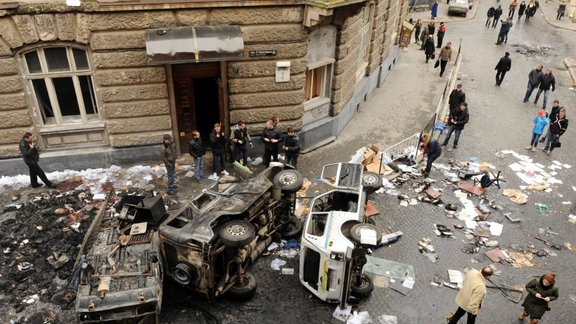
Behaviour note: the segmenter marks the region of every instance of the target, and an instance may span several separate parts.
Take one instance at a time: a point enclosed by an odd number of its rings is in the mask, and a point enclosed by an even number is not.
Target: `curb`
[[[446,19],[442,20],[438,17],[436,17],[435,21],[437,22],[444,21],[446,25],[447,24],[453,22],[459,22],[468,21],[474,19],[475,17],[478,6],[480,0],[473,0],[472,11],[469,11],[471,14],[463,18],[455,18],[448,20]],[[431,19],[425,19],[427,20],[422,19],[422,23],[426,22],[427,23],[431,21]],[[451,16],[447,16],[443,18],[448,18]],[[429,8],[426,12],[430,12]],[[430,15],[427,16],[430,17]]]
[[[569,75],[571,76],[573,84],[574,83],[576,83],[576,65],[572,67],[569,65],[569,61],[573,59],[576,63],[576,59],[575,59],[571,57],[567,57],[563,59],[563,62],[568,71]]]
[[[540,10],[542,13],[542,15],[547,23],[557,28],[559,28],[572,31],[576,31],[576,27],[576,23],[574,23],[575,26],[573,27],[568,27],[556,24],[555,22],[550,20],[544,10],[542,10],[542,6],[541,4]],[[560,2],[553,1],[549,1],[556,4],[557,4]],[[574,80],[574,75],[573,78]]]

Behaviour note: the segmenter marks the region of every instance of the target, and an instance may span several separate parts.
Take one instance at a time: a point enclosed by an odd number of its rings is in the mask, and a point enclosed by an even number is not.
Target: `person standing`
[[[205,155],[205,151],[200,135],[199,131],[195,130],[192,133],[192,139],[189,145],[189,154],[193,157],[194,161],[194,178],[199,182],[203,175],[203,156]]]
[[[420,39],[421,45],[420,50],[425,50],[425,46],[426,40],[427,40],[429,35],[429,31],[428,27],[425,27],[422,31],[421,36],[420,34]]]
[[[474,324],[482,304],[484,298],[486,294],[485,280],[489,279],[493,274],[493,270],[490,266],[486,266],[480,271],[472,269],[467,272],[465,276],[461,287],[456,297],[456,301],[458,308],[447,324],[455,324],[459,321],[461,317],[467,314],[467,324]]]
[[[508,17],[504,18],[506,19],[501,20],[501,26],[496,44],[497,45],[501,45],[503,41],[505,44],[507,41],[507,36],[513,24],[511,19]]]
[[[532,0],[531,0],[528,5],[525,12],[526,16],[525,17],[525,21],[528,22],[531,17],[535,14],[537,8],[536,3]]]
[[[434,19],[437,17],[438,6],[438,2],[439,1],[435,0],[434,1],[431,7],[431,18]]]
[[[415,24],[414,29],[415,43],[418,44],[419,44],[419,39],[420,33],[422,26],[421,18],[420,20],[419,18]]]
[[[451,46],[451,42],[448,42],[445,47],[443,47],[439,54],[440,66],[440,77],[442,77],[448,62],[451,61],[451,57],[452,51]]]
[[[442,48],[442,44],[445,33],[447,28],[444,22],[440,22],[440,24],[437,35],[437,48]]]
[[[466,96],[462,89],[462,84],[458,84],[455,89],[452,90],[449,96],[449,106],[450,112],[451,112],[459,107],[461,103],[465,102],[466,100]]]
[[[488,9],[487,14],[487,19],[485,25],[486,28],[490,27],[492,20],[494,16],[495,10],[494,6],[492,6]]]
[[[500,86],[503,80],[505,75],[511,68],[511,63],[510,54],[509,52],[505,52],[505,56],[500,59],[495,68],[496,71],[497,69],[496,78],[496,86]]]
[[[423,152],[427,157],[427,163],[423,173],[423,177],[428,177],[432,167],[432,163],[441,156],[442,150],[441,146],[436,138],[430,138],[430,134],[422,134],[422,144]]]
[[[530,145],[525,149],[530,150],[532,150],[532,152],[536,151],[536,148],[538,144],[538,141],[540,137],[543,132],[544,127],[548,124],[548,120],[546,111],[542,108],[537,114],[537,116],[533,119],[534,125],[532,133],[532,137],[530,143]]]
[[[517,0],[512,0],[510,4],[509,9],[508,17],[511,19],[513,19],[516,7],[517,7]]]
[[[457,149],[460,136],[461,132],[466,124],[468,123],[469,119],[468,107],[467,103],[463,102],[459,105],[459,109],[456,109],[450,112],[449,118],[448,129],[445,139],[442,146],[446,146],[448,143],[453,132],[455,132],[455,137],[453,145],[453,149]]]
[[[271,158],[273,158],[273,161],[278,162],[278,154],[273,152],[278,152],[278,147],[279,143],[283,141],[282,134],[275,128],[272,120],[268,120],[262,132],[261,138],[264,143],[264,148],[263,165],[268,168]]]
[[[524,2],[523,0],[519,6],[518,16],[518,20],[520,20],[523,15],[524,15],[526,8],[525,0]]]
[[[163,134],[163,144],[161,147],[161,156],[165,166],[167,173],[167,188],[166,193],[169,195],[174,195],[174,190],[178,187],[175,183],[175,172],[176,154],[176,150],[172,138],[169,134]]]
[[[235,160],[239,162],[242,157],[242,163],[245,167],[247,164],[247,156],[248,156],[247,152],[248,150],[247,145],[250,145],[251,149],[253,146],[252,141],[245,123],[243,121],[239,121],[237,125],[239,126],[233,130],[231,136],[231,140],[234,146],[234,152]]]
[[[503,12],[503,11],[500,4],[498,7],[498,8],[495,9],[493,22],[492,24],[492,28],[496,28],[498,21]]]
[[[38,183],[38,176],[46,186],[50,188],[57,188],[47,177],[44,172],[38,164],[39,160],[39,150],[34,139],[34,135],[30,132],[26,132],[21,140],[19,144],[19,149],[23,157],[24,162],[28,166],[29,170],[30,181],[32,188],[38,188],[44,185]]]
[[[559,113],[560,109],[559,102],[558,100],[554,100],[553,102],[553,106],[549,115],[548,114],[549,124],[550,124],[556,119]],[[544,142],[548,136],[550,132],[550,128],[549,126],[545,135],[540,137],[539,142]]]
[[[220,123],[215,123],[214,128],[210,135],[210,139],[212,150],[213,157],[212,166],[212,170],[213,174],[209,178],[212,180],[218,180],[218,173],[225,175],[228,173],[225,171],[224,162],[224,157],[227,139],[224,131],[222,131]]]
[[[435,21],[432,19],[428,24],[427,26],[429,35],[432,36],[434,35],[435,31]]]
[[[534,101],[534,104],[537,104],[539,98],[542,92],[544,92],[543,101],[543,108],[546,108],[546,106],[550,89],[553,93],[555,90],[555,78],[553,75],[551,70],[547,70],[543,75],[541,75],[539,84],[539,88]]]
[[[529,72],[528,79],[527,89],[523,102],[527,102],[529,99],[532,93],[536,88],[539,84],[541,79],[543,66],[539,65],[538,67]]]
[[[543,151],[549,155],[551,154],[555,147],[558,147],[560,137],[564,134],[568,127],[570,121],[566,117],[566,111],[565,107],[561,107],[558,115],[554,121],[550,123],[549,130],[549,134]]]
[[[425,58],[426,58],[425,62],[428,63],[429,59],[434,59],[434,54],[435,50],[433,38],[431,35],[429,35],[424,45],[425,49]]]
[[[567,4],[560,4],[557,10],[557,13],[556,20],[560,21],[563,16],[565,15],[566,5]]]
[[[530,316],[530,324],[537,324],[546,311],[550,310],[549,303],[559,298],[559,288],[555,285],[556,273],[548,273],[540,277],[532,279],[525,287],[527,294],[522,305],[524,308],[520,313],[518,317],[520,321],[524,320],[526,316]]]
[[[300,141],[298,136],[295,132],[291,126],[287,130],[287,134],[283,148],[285,152],[286,160],[286,164],[291,165],[296,169],[297,167],[297,162],[300,152],[301,148]]]

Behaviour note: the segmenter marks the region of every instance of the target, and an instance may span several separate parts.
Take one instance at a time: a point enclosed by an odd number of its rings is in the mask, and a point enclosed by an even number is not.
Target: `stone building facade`
[[[259,133],[264,123],[274,115],[280,117],[282,129],[291,126],[299,130],[305,148],[311,149],[336,137],[371,91],[382,84],[400,54],[397,44],[399,29],[407,11],[406,0],[346,0],[226,1],[82,0],[79,6],[67,6],[64,1],[36,0],[0,3],[0,158],[1,170],[9,173],[11,158],[19,157],[18,144],[24,132],[31,131],[37,134],[44,160],[54,161],[54,168],[69,167],[77,168],[157,158],[157,148],[163,134],[171,133],[184,153],[193,129],[199,129],[205,138],[215,122],[222,122],[227,130],[239,120],[245,121],[253,134]]]

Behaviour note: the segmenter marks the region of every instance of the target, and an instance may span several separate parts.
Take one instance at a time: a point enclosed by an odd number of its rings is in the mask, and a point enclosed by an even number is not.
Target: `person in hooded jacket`
[[[450,112],[448,126],[448,130],[443,143],[442,146],[446,146],[448,143],[453,132],[455,132],[455,137],[453,145],[453,149],[457,149],[460,136],[461,132],[464,128],[465,124],[467,124],[469,120],[469,116],[468,107],[467,103],[464,102],[460,104],[460,109],[455,109]]]
[[[300,153],[301,147],[299,138],[292,127],[287,128],[287,135],[285,139],[283,147],[282,147],[285,152],[286,160],[285,159],[286,164],[291,165],[295,168],[297,168],[297,161]]]
[[[530,324],[537,324],[540,319],[542,318],[546,311],[550,311],[550,302],[559,298],[559,288],[555,285],[556,273],[548,273],[540,277],[532,279],[525,287],[527,294],[522,305],[524,308],[519,315],[518,320],[523,321],[527,315],[530,317]]]
[[[503,80],[505,75],[511,68],[511,64],[510,53],[505,51],[505,55],[500,59],[495,68],[496,71],[497,69],[496,78],[496,86],[500,86]]]
[[[542,92],[544,92],[543,104],[543,108],[546,108],[546,106],[548,98],[549,90],[553,92],[555,91],[555,78],[552,73],[551,70],[547,70],[544,74],[540,76],[539,84],[539,88],[534,101],[534,104],[537,104],[539,98]]]

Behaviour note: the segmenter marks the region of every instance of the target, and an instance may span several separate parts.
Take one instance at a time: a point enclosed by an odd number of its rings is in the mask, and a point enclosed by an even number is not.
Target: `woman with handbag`
[[[536,324],[543,316],[546,311],[550,310],[549,306],[551,301],[556,300],[559,296],[559,291],[557,286],[555,286],[555,282],[556,274],[552,273],[548,273],[538,278],[533,279],[524,287],[528,293],[522,305],[524,309],[519,315],[518,319],[521,321],[525,319],[526,315],[530,317],[530,324]]]
[[[550,155],[554,148],[562,146],[559,140],[560,138],[568,128],[569,121],[566,117],[566,111],[565,107],[561,107],[558,116],[551,123],[549,127],[549,131],[547,139],[545,146],[543,150],[546,154]]]
[[[430,58],[433,59],[435,58],[435,53],[434,55],[435,50],[434,41],[432,36],[430,35],[429,35],[424,45],[425,50],[426,62],[427,64]]]

